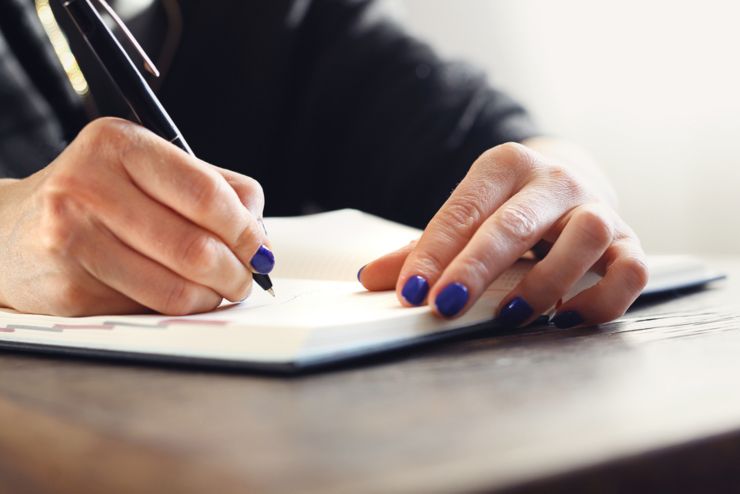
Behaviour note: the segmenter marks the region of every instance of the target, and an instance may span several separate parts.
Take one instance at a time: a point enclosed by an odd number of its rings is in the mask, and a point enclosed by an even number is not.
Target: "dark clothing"
[[[49,80],[61,80],[63,72],[54,59],[48,43],[44,44],[43,31],[34,16],[32,5],[26,0],[0,0],[0,176],[22,177],[44,166],[62,150],[64,145],[64,136],[61,123],[49,101],[60,99],[50,95],[46,98],[40,90],[40,85]],[[48,57],[44,66],[56,71],[53,76],[37,73],[38,84],[29,76],[39,64],[34,64],[38,59],[37,46],[44,46]],[[21,60],[27,61],[27,65],[22,65]]]
[[[489,86],[482,75],[465,65],[441,61],[430,48],[378,13],[374,2],[359,0],[181,0],[183,28],[178,50],[157,93],[199,158],[250,175],[261,182],[265,190],[268,215],[300,214],[309,204],[322,209],[353,207],[416,226],[424,225],[482,151],[505,141],[518,141],[537,134],[524,109],[505,95]],[[22,80],[24,74],[6,50],[0,52],[0,167],[9,174],[22,176],[48,163],[64,132],[38,90]],[[25,159],[23,143],[35,143],[39,151]],[[146,13],[153,17],[163,14],[160,5]],[[142,24],[153,34],[151,20]]]

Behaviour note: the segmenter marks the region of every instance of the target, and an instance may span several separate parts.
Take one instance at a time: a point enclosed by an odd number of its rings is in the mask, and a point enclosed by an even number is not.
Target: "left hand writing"
[[[428,303],[436,314],[449,318],[463,314],[499,275],[527,252],[533,251],[542,258],[495,310],[500,322],[509,328],[525,325],[556,304],[587,271],[594,270],[604,277],[596,285],[582,292],[559,307],[553,321],[559,328],[597,324],[620,317],[638,296],[648,279],[645,257],[636,234],[618,215],[609,202],[609,196],[589,174],[575,166],[564,165],[558,160],[519,144],[507,143],[488,150],[475,162],[464,179],[429,223],[420,240],[370,263],[361,272],[361,283],[370,290],[386,290],[395,287],[399,299],[406,307]]]

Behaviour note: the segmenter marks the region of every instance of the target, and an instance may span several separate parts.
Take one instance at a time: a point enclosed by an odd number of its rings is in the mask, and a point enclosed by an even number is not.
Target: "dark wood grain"
[[[0,353],[0,492],[230,492],[436,492],[592,486],[611,471],[632,472],[631,484],[656,480],[629,465],[632,458],[647,472],[649,463],[711,452],[714,445],[724,453],[715,470],[727,475],[727,465],[740,463],[735,435],[740,433],[740,261],[719,259],[716,264],[732,276],[707,290],[638,306],[620,321],[601,327],[573,331],[533,330],[454,343],[371,364],[297,378],[277,378],[234,373],[152,367]],[[712,476],[711,465],[700,474]]]

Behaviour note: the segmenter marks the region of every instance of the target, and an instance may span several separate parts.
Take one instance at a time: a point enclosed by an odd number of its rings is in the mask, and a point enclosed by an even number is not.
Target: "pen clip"
[[[160,78],[160,72],[122,20],[105,0],[95,0],[108,14],[113,20],[133,48],[141,57],[143,61],[143,65],[144,69],[156,78]]]

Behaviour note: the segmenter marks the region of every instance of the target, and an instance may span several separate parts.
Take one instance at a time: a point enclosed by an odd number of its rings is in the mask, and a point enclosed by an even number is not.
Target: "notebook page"
[[[359,268],[378,257],[399,248],[420,237],[422,231],[355,210],[346,209],[337,211],[299,217],[273,218],[266,218],[265,223],[276,258],[276,266],[271,276],[291,278],[355,281]]]

